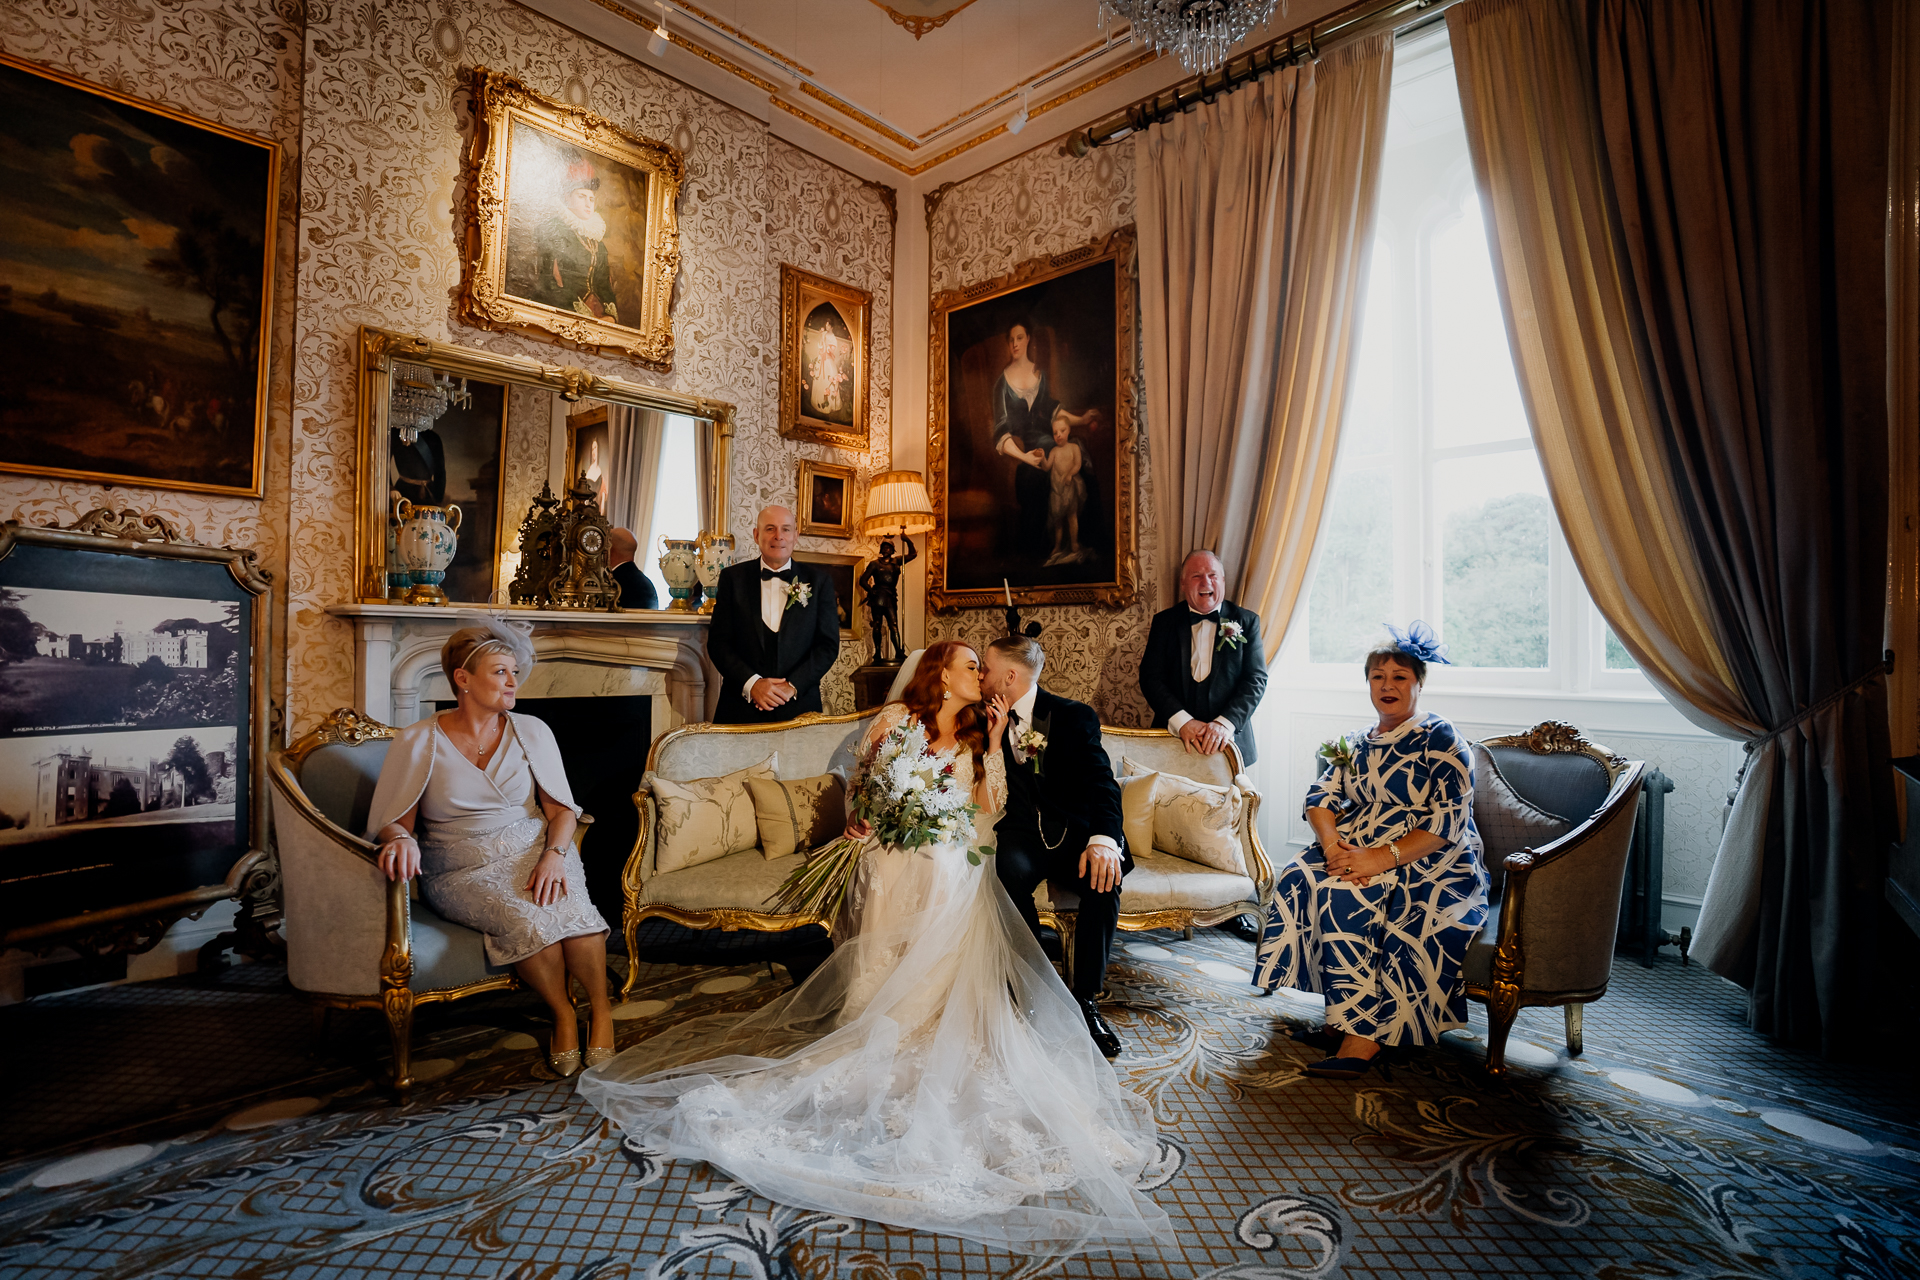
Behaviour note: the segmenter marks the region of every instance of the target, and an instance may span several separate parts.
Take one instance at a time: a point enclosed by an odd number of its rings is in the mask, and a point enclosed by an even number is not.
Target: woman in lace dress
[[[864,740],[863,762],[888,731],[910,714],[925,725],[931,750],[947,757],[982,809],[978,830],[952,844],[905,850],[872,844],[860,867],[832,957],[801,986],[755,1013],[691,1020],[583,1075],[579,1091],[640,1145],[678,1158],[701,1159],[779,1203],[958,1236],[1028,1254],[1062,1254],[1096,1246],[1172,1238],[1166,1214],[1135,1187],[1160,1151],[1150,1109],[1119,1082],[1087,1036],[1081,1012],[1024,925],[987,860],[970,865],[967,850],[990,839],[987,827],[1007,794],[1000,746],[1006,709],[981,704],[977,654],[964,644],[945,640],[928,647],[901,702],[885,706]]]
[[[387,754],[370,808],[369,838],[380,845],[379,864],[391,879],[420,875],[422,894],[438,914],[483,933],[487,958],[495,966],[509,966],[548,1003],[554,1017],[549,1062],[560,1075],[571,1075],[581,1063],[577,1016],[566,991],[568,972],[581,981],[590,999],[591,1023],[586,1059],[589,1065],[612,1057],[613,1028],[606,983],[605,937],[609,927],[587,896],[583,865],[572,841],[580,809],[574,804],[552,732],[542,720],[513,713],[518,680],[532,667],[533,651],[526,634],[499,622],[457,630],[442,649],[442,666],[458,698],[457,707],[400,730]]]

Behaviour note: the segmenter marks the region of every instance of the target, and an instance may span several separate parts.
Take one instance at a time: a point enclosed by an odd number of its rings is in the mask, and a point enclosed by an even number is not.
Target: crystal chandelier
[[[452,407],[467,408],[473,403],[465,378],[456,381],[448,374],[435,375],[426,367],[395,361],[390,398],[389,420],[403,443],[414,444],[421,430],[429,428]]]
[[[1110,18],[1129,22],[1133,38],[1151,46],[1157,52],[1174,52],[1187,70],[1203,73],[1214,71],[1226,60],[1231,50],[1254,29],[1265,24],[1274,12],[1275,0],[1100,0],[1099,8],[1102,27]]]

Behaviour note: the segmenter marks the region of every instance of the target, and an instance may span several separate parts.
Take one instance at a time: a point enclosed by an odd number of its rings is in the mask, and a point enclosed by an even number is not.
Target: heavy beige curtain
[[[1480,185],[1519,387],[1560,524],[1591,597],[1640,667],[1690,719],[1715,732],[1745,739],[1763,733],[1738,691],[1711,627],[1697,563],[1673,500],[1674,487],[1636,355],[1582,62],[1565,6],[1509,0],[1470,0],[1447,11],[1447,19],[1468,139]]]
[[[1159,540],[1154,566],[1160,605],[1174,598],[1179,560],[1189,549],[1212,548],[1226,565],[1231,594],[1261,615],[1268,658],[1276,654],[1304,583],[1328,490],[1358,331],[1392,71],[1392,37],[1383,34],[1338,50],[1315,63],[1285,69],[1137,134],[1135,145],[1147,422]]]
[[[609,447],[608,510],[604,513],[614,526],[628,528],[636,537],[642,550],[637,557],[644,567],[658,484],[666,417],[656,411],[610,403],[608,421]]]

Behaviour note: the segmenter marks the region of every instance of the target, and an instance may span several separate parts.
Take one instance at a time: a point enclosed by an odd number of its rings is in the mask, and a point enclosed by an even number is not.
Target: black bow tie
[[[763,564],[760,570],[760,578],[763,582],[774,578],[778,578],[789,583],[793,582],[795,575],[795,570],[791,567],[778,571],[766,568]]]
[[[1217,608],[1214,611],[1204,614],[1195,613],[1192,618],[1193,625],[1203,622],[1212,622],[1217,625],[1220,619],[1220,613]]]

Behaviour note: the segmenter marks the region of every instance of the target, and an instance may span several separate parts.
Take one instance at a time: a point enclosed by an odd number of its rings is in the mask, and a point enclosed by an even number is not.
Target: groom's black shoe
[[[1222,922],[1220,928],[1246,942],[1257,943],[1261,935],[1260,923],[1253,915],[1243,914]]]
[[[1097,1048],[1109,1059],[1117,1058],[1122,1048],[1121,1041],[1111,1024],[1107,1021],[1094,1000],[1079,1000],[1086,1019],[1090,1035]]]

